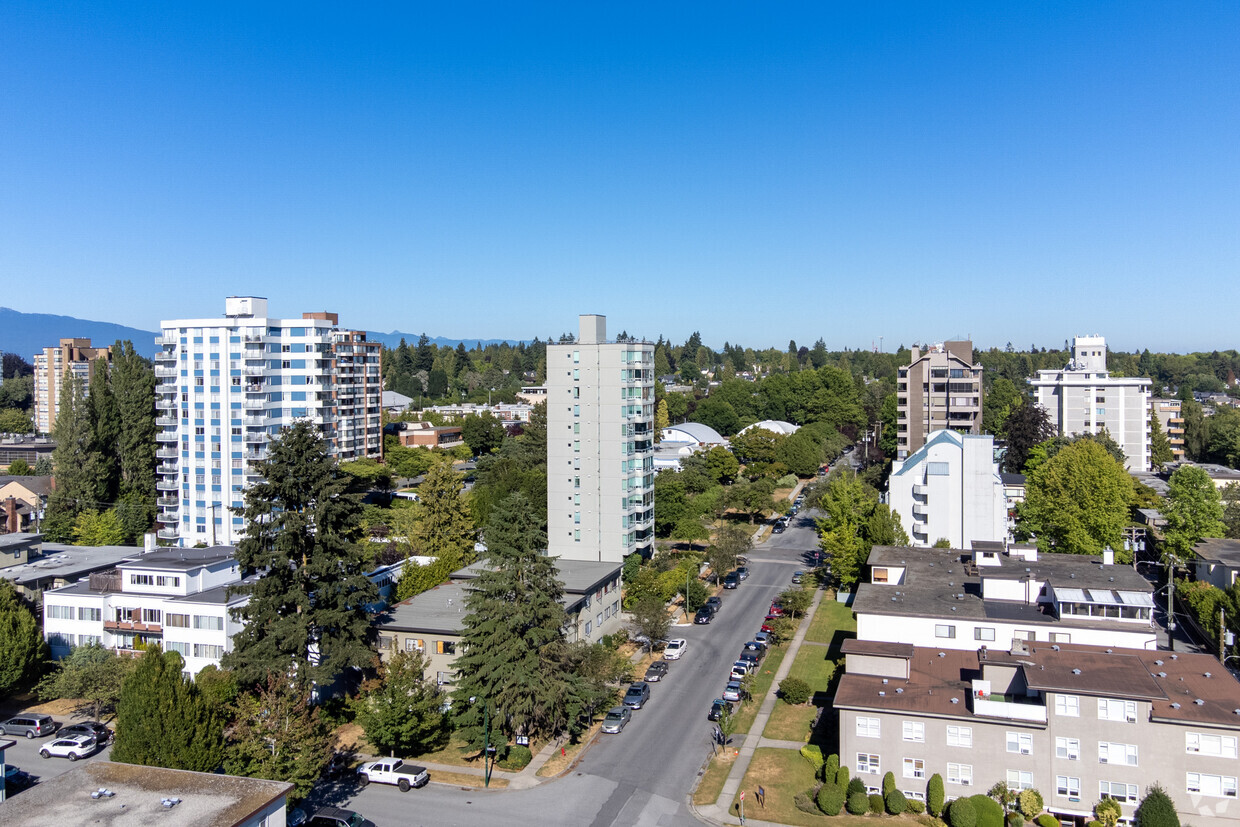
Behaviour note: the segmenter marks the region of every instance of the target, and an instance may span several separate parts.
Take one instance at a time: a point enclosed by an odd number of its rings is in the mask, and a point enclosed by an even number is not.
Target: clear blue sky
[[[335,309],[348,326],[473,338],[545,336],[575,329],[578,312],[606,313],[611,331],[682,341],[696,328],[711,346],[811,344],[821,335],[832,349],[971,336],[978,345],[1056,345],[1075,333],[1102,333],[1114,347],[1186,350],[1236,347],[1235,309],[1240,291],[1240,2],[832,3],[438,3],[348,4],[7,2],[0,10],[0,305],[156,328],[159,319],[219,315],[225,294],[266,295],[276,316]]]

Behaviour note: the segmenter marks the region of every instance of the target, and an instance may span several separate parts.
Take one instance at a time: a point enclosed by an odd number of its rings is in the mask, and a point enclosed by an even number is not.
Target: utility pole
[[[1219,612],[1220,622],[1218,648],[1218,656],[1221,662],[1225,656],[1225,639],[1226,635],[1225,616],[1225,612],[1224,608],[1220,607]]]
[[[1175,589],[1174,574],[1175,556],[1169,555],[1167,564],[1168,570],[1168,584],[1167,588],[1168,600],[1168,621],[1169,651],[1174,651],[1174,634],[1176,626],[1174,614],[1174,595]]]

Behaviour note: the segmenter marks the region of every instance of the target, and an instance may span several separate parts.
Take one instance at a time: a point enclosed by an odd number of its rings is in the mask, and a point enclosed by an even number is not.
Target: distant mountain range
[[[0,352],[14,353],[29,361],[45,347],[56,346],[61,338],[90,338],[95,347],[110,345],[119,340],[131,340],[136,351],[149,358],[153,356],[156,349],[154,338],[158,335],[158,331],[147,331],[112,323],[79,319],[74,317],[39,313],[26,313],[0,306]],[[402,337],[410,347],[415,347],[421,334],[394,331],[387,333],[367,331],[368,339],[382,342],[389,348],[397,348]],[[518,343],[514,340],[488,339],[452,339],[432,336],[429,340],[433,345],[455,347],[462,342],[471,349],[479,342],[483,345],[507,343],[513,345]]]

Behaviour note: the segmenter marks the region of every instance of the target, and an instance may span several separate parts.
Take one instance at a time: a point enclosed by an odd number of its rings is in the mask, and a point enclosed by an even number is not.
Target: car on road
[[[733,703],[727,701],[722,699],[714,699],[710,710],[708,714],[708,720],[713,721],[719,721],[724,711],[730,714],[733,712],[734,707]]]
[[[648,668],[645,674],[644,681],[649,682],[658,682],[668,674],[668,663],[664,660],[655,660]]]
[[[733,590],[737,589],[740,581],[740,578],[736,572],[731,572],[726,575],[723,581],[723,588],[726,590]]]
[[[750,573],[748,567],[741,565],[736,569],[736,573],[741,581],[745,580],[749,577]]]
[[[742,680],[751,670],[751,666],[750,662],[738,660],[731,666],[730,678],[736,680]]]
[[[330,807],[324,807],[315,811],[305,823],[305,827],[376,827],[374,822],[353,811]]]
[[[671,639],[668,643],[663,653],[664,660],[676,660],[680,659],[687,648],[687,641],[684,639]]]
[[[429,775],[425,767],[407,764],[398,758],[389,758],[363,764],[358,770],[358,781],[363,787],[369,783],[378,783],[395,785],[403,792],[424,786],[429,782]]]
[[[768,608],[767,619],[781,617],[783,617],[785,613],[783,608],[779,603],[775,602]]]
[[[743,691],[740,681],[736,680],[731,680],[725,686],[722,696],[723,700],[727,701],[740,702]]]
[[[755,640],[745,642],[743,651],[757,653],[760,658],[764,657],[767,649],[767,642],[755,639]]]
[[[68,737],[74,735],[84,735],[93,737],[100,746],[110,744],[114,737],[113,731],[99,721],[86,721],[66,726],[59,730],[59,737]]]
[[[717,613],[722,606],[722,598],[716,595],[707,598],[704,605],[705,607],[710,609],[713,613]]]
[[[694,623],[700,625],[709,624],[713,619],[714,613],[708,608],[704,606],[699,608],[694,617]]]
[[[785,524],[782,522],[776,522],[772,529],[772,534],[780,534],[784,533],[785,529]]]
[[[764,647],[769,645],[769,632],[766,630],[762,630],[754,634],[754,641],[763,645]]]
[[[804,571],[798,570],[793,573],[791,581],[794,584],[801,584],[803,581],[805,575]]]
[[[619,734],[631,719],[631,713],[629,709],[623,706],[610,709],[607,713],[601,727],[602,732],[610,734]]]
[[[628,688],[623,699],[623,705],[630,709],[641,709],[649,699],[650,695],[650,688],[648,684],[644,682],[635,682]]]
[[[0,723],[0,736],[6,735],[13,736],[22,735],[28,739],[50,735],[57,731],[62,726],[49,715],[19,715]]]
[[[749,667],[750,671],[756,670],[761,659],[761,656],[756,652],[745,650],[738,657],[737,662],[745,662]]]
[[[770,624],[774,618],[767,618],[760,628],[760,634],[768,635],[775,630]],[[755,635],[755,639],[759,637],[759,635]]]
[[[90,756],[97,750],[99,746],[93,737],[88,735],[75,735],[67,737],[59,737],[44,745],[39,752],[40,756],[45,759],[53,757],[63,757],[73,761]]]

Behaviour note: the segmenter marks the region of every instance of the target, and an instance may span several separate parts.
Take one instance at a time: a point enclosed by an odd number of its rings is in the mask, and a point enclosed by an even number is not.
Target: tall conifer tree
[[[58,411],[53,433],[57,446],[53,454],[55,488],[50,494],[45,518],[41,527],[46,541],[66,543],[73,541],[72,530],[75,519],[81,511],[95,507],[95,493],[89,470],[93,436],[86,397],[80,379],[71,372],[66,372],[58,398]]]
[[[215,711],[207,704],[194,684],[182,675],[184,663],[179,653],[162,651],[155,645],[143,654],[134,670],[124,679],[117,711],[117,734],[111,757],[116,762],[211,773],[219,767],[223,758],[223,726]]]

